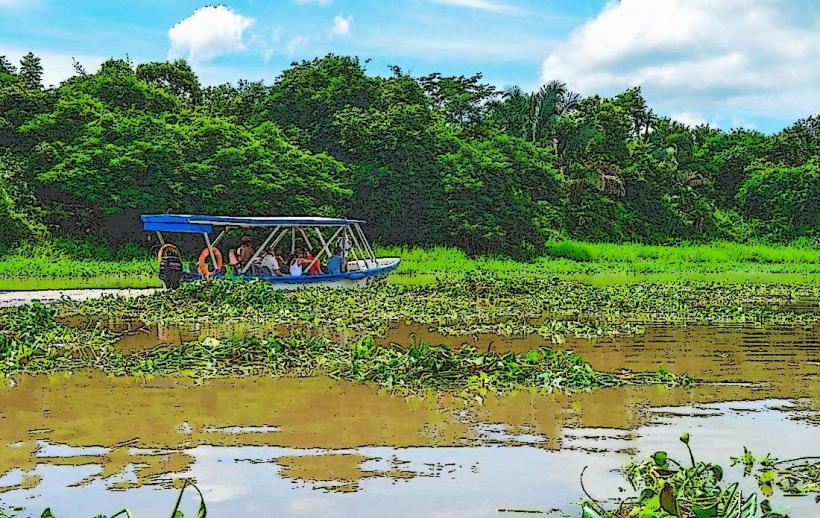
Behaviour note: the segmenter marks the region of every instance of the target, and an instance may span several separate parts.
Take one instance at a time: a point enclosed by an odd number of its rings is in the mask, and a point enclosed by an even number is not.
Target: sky
[[[610,96],[639,85],[655,112],[690,124],[707,124],[725,129],[744,127],[772,133],[807,115],[820,113],[820,0],[246,0],[212,4],[190,1],[0,0],[0,54],[16,61],[29,49],[43,59],[46,84],[56,84],[73,74],[72,59],[77,59],[90,72],[106,59],[129,57],[134,63],[187,58],[205,85],[245,79],[271,81],[293,62],[331,53],[360,56],[371,75],[387,75],[391,64],[417,75],[435,72],[467,75],[482,72],[486,81],[502,88],[516,85],[530,91],[555,78],[581,94]]]

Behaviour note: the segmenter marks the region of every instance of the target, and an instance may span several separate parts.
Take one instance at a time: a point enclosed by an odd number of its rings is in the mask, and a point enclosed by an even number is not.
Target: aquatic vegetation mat
[[[525,354],[488,352],[482,353],[469,346],[456,350],[423,342],[411,344],[407,347],[377,345],[369,338],[361,339],[349,346],[338,345],[325,338],[292,336],[287,338],[219,340],[210,337],[174,348],[145,352],[127,359],[122,367],[130,373],[166,375],[182,374],[198,377],[249,375],[296,376],[327,375],[331,377],[372,384],[393,391],[411,391],[429,389],[464,393],[479,399],[489,392],[500,393],[524,389],[552,391],[557,390],[567,391],[640,384],[686,385],[693,382],[688,376],[677,376],[662,370],[654,373],[612,372],[597,372],[577,354],[542,348],[531,350]]]
[[[391,324],[407,322],[429,326],[433,331],[450,335],[489,333],[511,336],[539,334],[548,341],[559,343],[570,337],[586,338],[641,333],[649,325],[726,325],[812,327],[820,324],[820,285],[677,283],[638,283],[627,285],[598,287],[561,279],[503,278],[479,270],[457,279],[442,279],[430,285],[401,287],[384,283],[360,290],[306,289],[285,293],[262,281],[215,281],[185,285],[180,289],[137,298],[109,297],[81,302],[64,302],[60,307],[60,316],[97,320],[134,320],[149,324],[180,324],[245,322],[311,331],[338,332],[361,336],[384,334]]]
[[[612,386],[643,384],[689,385],[692,381],[686,376],[677,376],[662,370],[654,373],[597,372],[578,355],[569,351],[555,351],[545,347],[534,349],[524,354],[513,353],[481,352],[468,345],[456,350],[423,342],[411,343],[405,347],[379,345],[368,335],[348,344],[340,344],[326,337],[295,332],[285,337],[251,338],[221,340],[211,337],[183,343],[180,347],[160,348],[133,354],[124,354],[115,350],[116,335],[97,324],[76,328],[57,323],[55,308],[37,303],[0,313],[0,369],[4,374],[66,371],[93,368],[115,375],[179,375],[200,378],[255,375],[300,377],[322,375],[375,385],[389,390],[406,391],[429,389],[458,392],[463,391],[479,399],[488,392],[504,392],[521,389],[542,390],[582,390]]]

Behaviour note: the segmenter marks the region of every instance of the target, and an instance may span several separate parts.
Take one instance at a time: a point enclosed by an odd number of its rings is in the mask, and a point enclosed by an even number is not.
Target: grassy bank
[[[414,275],[455,275],[477,269],[481,269],[506,275],[555,276],[597,284],[650,281],[664,282],[684,280],[711,282],[751,282],[820,283],[820,250],[810,246],[784,246],[750,245],[722,242],[703,245],[659,246],[635,244],[586,243],[574,241],[548,242],[544,255],[528,262],[521,262],[499,257],[487,257],[471,258],[459,249],[439,247],[429,248],[384,247],[379,250],[380,255],[402,257],[402,263],[398,272]]]
[[[381,256],[397,256],[402,258],[402,264],[390,282],[401,284],[423,284],[438,276],[458,276],[480,269],[501,275],[547,277],[558,277],[593,284],[611,284],[641,282],[670,282],[684,280],[704,282],[741,282],[820,283],[820,250],[810,246],[785,246],[745,245],[721,242],[704,245],[659,246],[633,244],[610,244],[563,241],[546,244],[544,255],[531,261],[523,262],[501,257],[470,257],[457,248],[435,247],[431,248],[379,247],[376,253]],[[159,286],[156,261],[134,250],[125,258],[102,254],[95,250],[67,250],[49,248],[28,250],[0,256],[0,290],[99,288],[138,288]]]

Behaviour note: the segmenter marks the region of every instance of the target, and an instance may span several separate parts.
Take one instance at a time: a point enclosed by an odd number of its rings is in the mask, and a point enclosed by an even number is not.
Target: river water
[[[165,379],[109,378],[98,373],[19,377],[0,391],[0,500],[7,508],[20,507],[24,516],[38,516],[48,504],[58,517],[86,517],[127,508],[141,518],[169,514],[184,478],[194,479],[206,498],[210,516],[252,515],[307,516],[500,516],[499,509],[562,510],[575,517],[582,494],[578,476],[587,465],[583,484],[597,498],[618,497],[625,484],[616,470],[634,455],[644,457],[661,448],[679,459],[689,455],[677,438],[681,432],[690,431],[696,457],[729,465],[729,456],[740,454],[744,445],[757,454],[787,458],[820,452],[820,330],[769,330],[738,328],[650,328],[644,336],[568,343],[556,347],[576,349],[597,369],[671,370],[711,381],[691,388],[631,387],[568,395],[519,393],[501,398],[488,398],[482,406],[468,405],[452,397],[433,394],[409,398],[396,397],[371,387],[323,378],[295,379],[245,378],[199,382]],[[544,344],[538,336],[521,339],[488,336],[442,337],[418,327],[394,327],[383,340],[405,342],[410,335],[438,342],[520,350]],[[137,333],[121,346],[132,350],[188,338],[205,330],[153,329]],[[820,507],[812,498],[779,498],[774,503],[792,516],[818,516]],[[193,516],[198,498],[186,490],[183,508]],[[727,476],[739,476],[737,468],[730,468]]]

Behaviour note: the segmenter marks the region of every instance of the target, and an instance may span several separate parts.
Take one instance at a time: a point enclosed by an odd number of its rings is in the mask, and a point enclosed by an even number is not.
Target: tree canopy
[[[483,82],[482,76],[413,76],[394,66],[389,76],[373,76],[357,58],[333,55],[293,64],[269,84],[248,81],[204,87],[186,61],[134,64],[124,60],[109,60],[92,74],[76,63],[77,75],[55,87],[43,88],[40,59],[29,52],[16,67],[0,55],[0,220],[7,229],[2,246],[52,233],[112,239],[111,227],[128,228],[126,239],[139,239],[138,213],[164,211],[249,214],[350,216],[369,220],[371,233],[382,244],[445,244],[461,246],[468,251],[532,255],[552,238],[659,243],[721,239],[785,241],[820,238],[820,115],[810,116],[772,136],[745,129],[722,131],[706,126],[691,127],[653,113],[637,87],[610,98],[595,96],[583,98],[556,80],[529,94],[516,87],[502,92]]]

